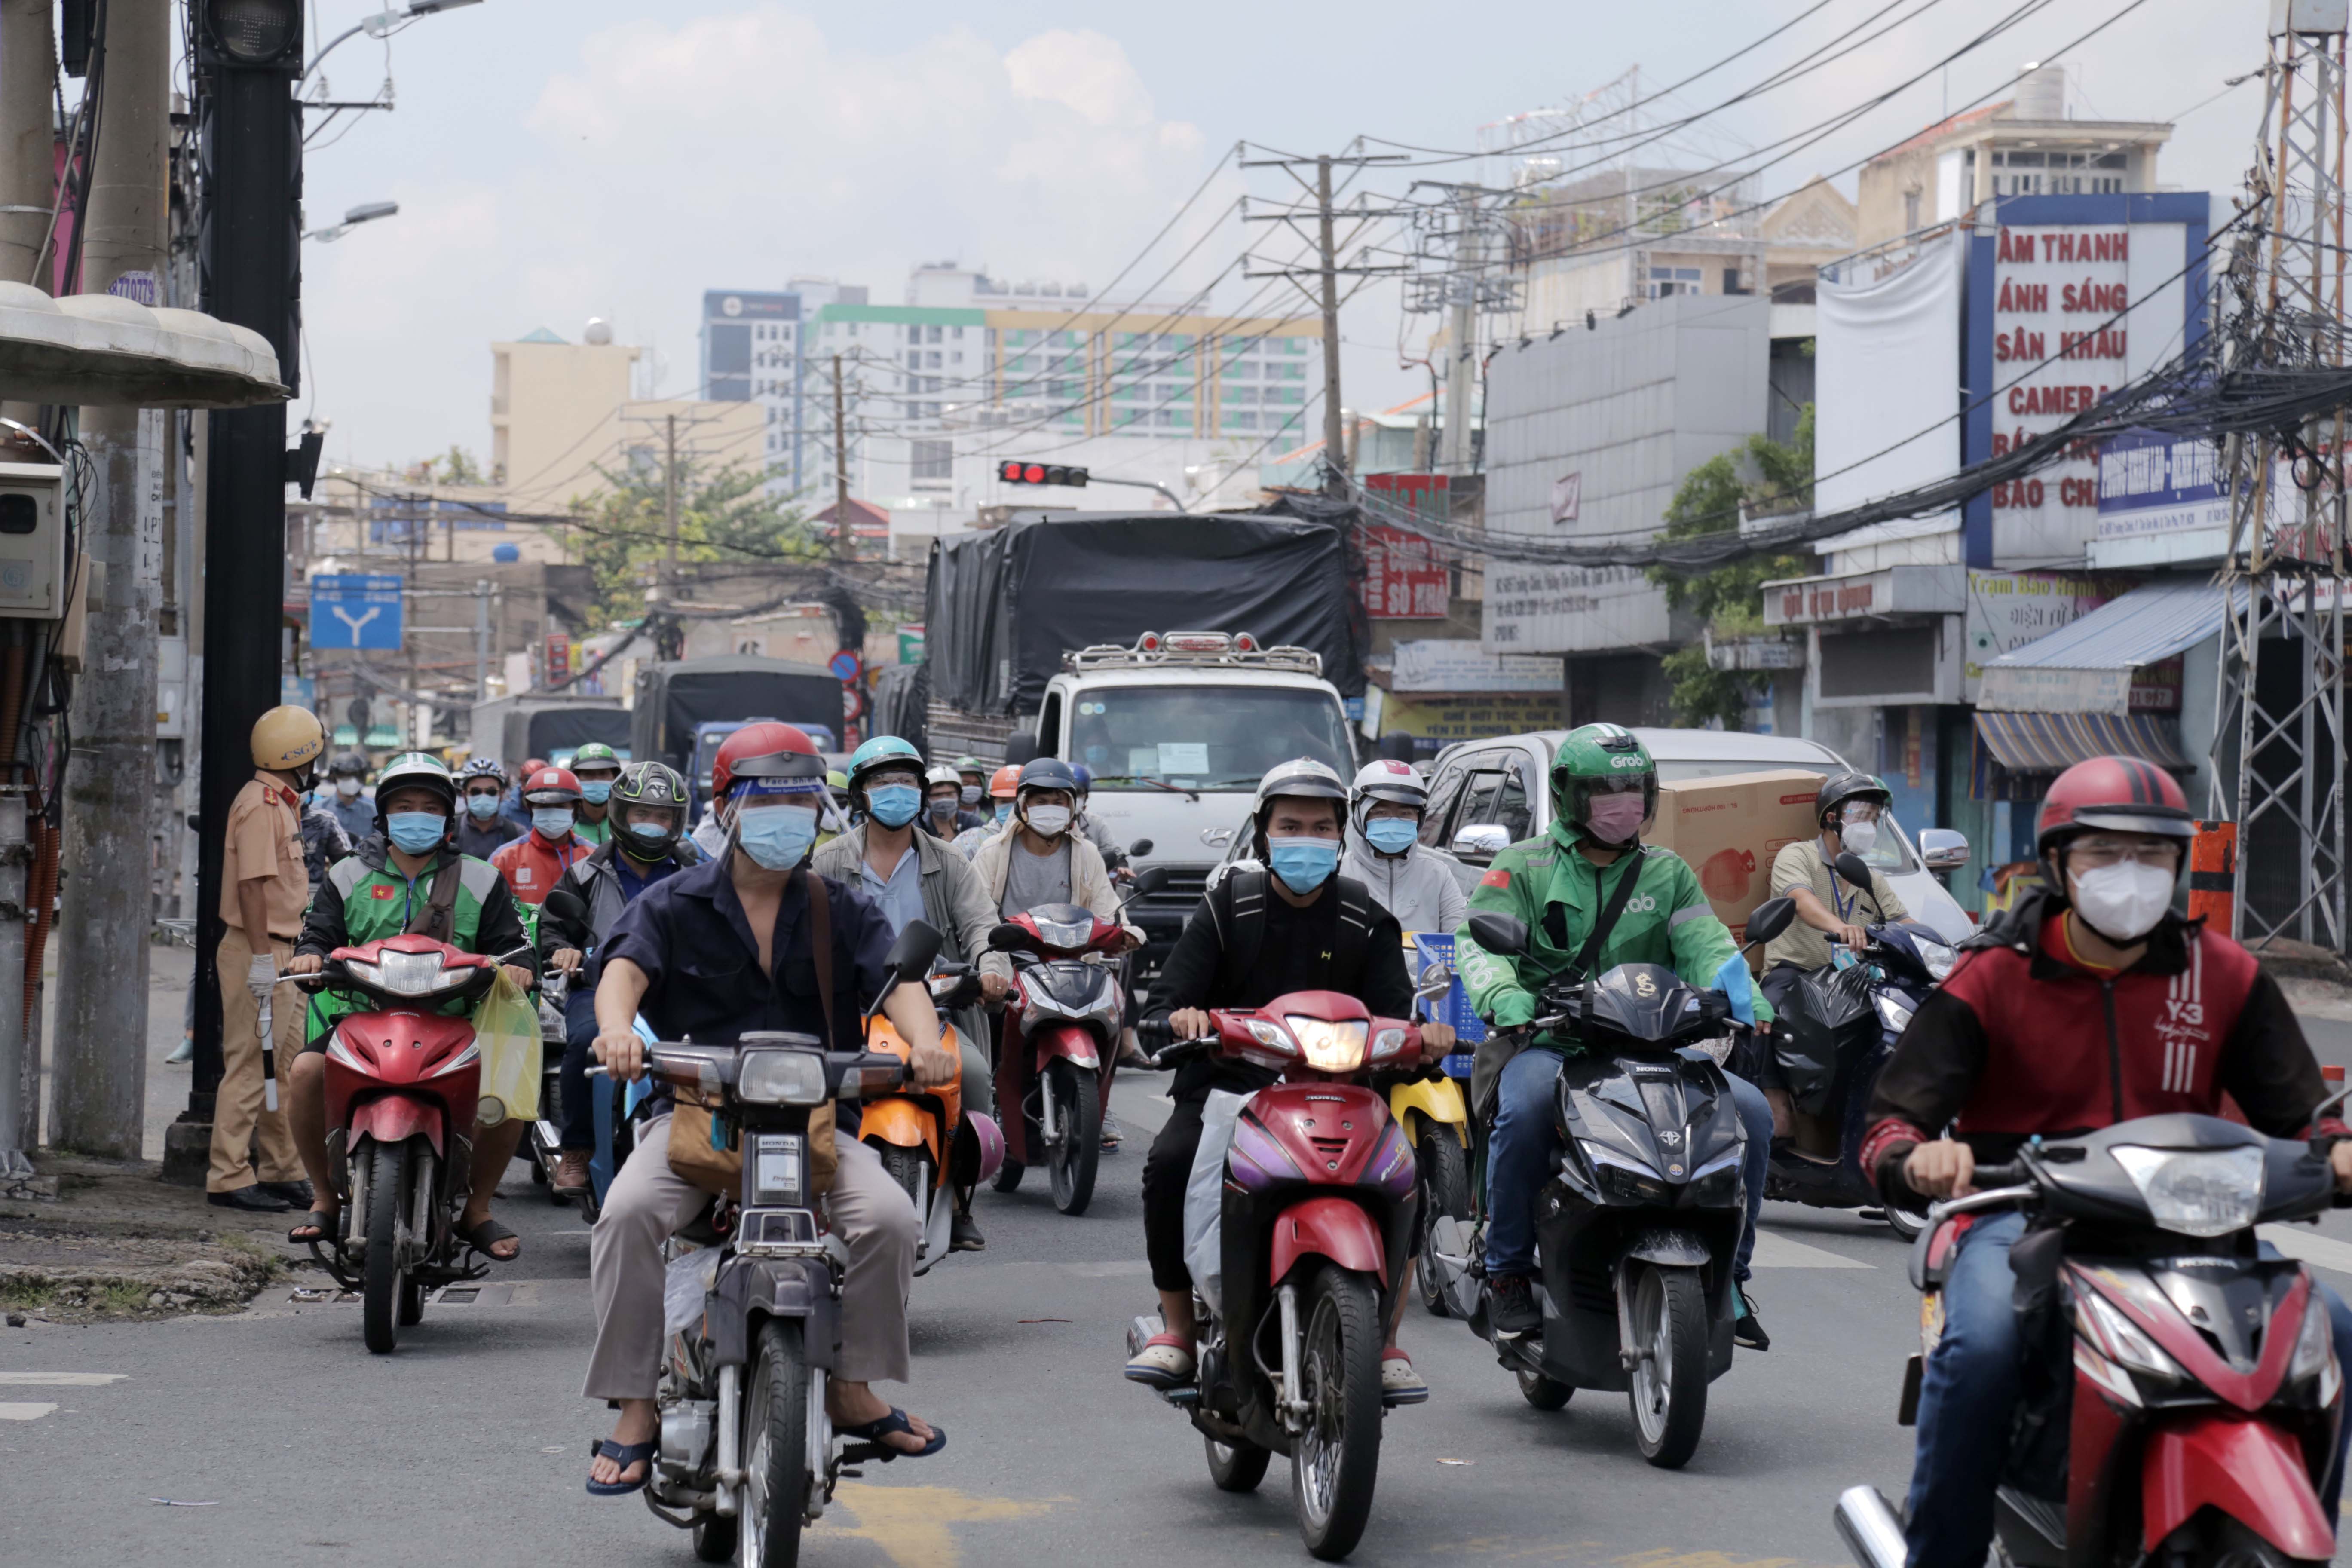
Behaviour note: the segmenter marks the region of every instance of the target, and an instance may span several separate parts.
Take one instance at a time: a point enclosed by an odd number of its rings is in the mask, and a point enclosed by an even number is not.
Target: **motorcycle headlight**
[[[1093,923],[1091,920],[1082,922],[1055,922],[1033,916],[1033,921],[1044,941],[1049,945],[1065,950],[1076,950],[1085,947],[1092,938]]]
[[[1290,1014],[1284,1020],[1302,1051],[1308,1066],[1316,1070],[1340,1074],[1360,1069],[1365,1061],[1369,1025],[1363,1020],[1333,1021]]]
[[[1948,977],[1957,960],[1957,951],[1953,947],[1921,937],[1915,932],[1912,937],[1913,945],[1931,978],[1939,984]]]
[[[2169,1384],[2185,1381],[2187,1375],[2175,1360],[2126,1317],[2122,1310],[2094,1291],[2084,1290],[2077,1298],[2077,1327],[2097,1352],[2114,1364],[2159,1383]]]
[[[370,966],[379,973],[373,983],[388,994],[408,996],[425,995],[444,988],[444,957],[439,952],[383,952],[377,965]],[[363,966],[352,963],[347,966],[355,971]]]
[[[2137,1188],[2157,1226],[2191,1237],[2212,1238],[2252,1226],[2260,1209],[2264,1183],[2264,1156],[2261,1148],[2251,1144],[2229,1149],[2172,1150],[2125,1145],[2109,1151]]]
[[[1581,1146],[1593,1169],[1595,1182],[1605,1203],[1648,1205],[1670,1204],[1673,1199],[1665,1182],[1654,1173],[1636,1167],[1623,1156],[1586,1142]]]
[[[826,1089],[824,1062],[816,1052],[790,1050],[763,1050],[744,1053],[738,1069],[737,1096],[744,1101],[765,1104],[814,1105],[824,1102]]]
[[[1891,993],[1880,992],[1874,995],[1875,1007],[1884,1026],[1888,1031],[1899,1035],[1906,1029],[1915,1015],[1915,1009]]]

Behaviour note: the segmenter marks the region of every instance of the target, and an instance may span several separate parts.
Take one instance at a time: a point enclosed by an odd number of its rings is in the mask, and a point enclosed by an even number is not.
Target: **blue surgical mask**
[[[1315,837],[1276,837],[1269,839],[1269,858],[1272,870],[1292,891],[1302,894],[1315,891],[1331,876],[1338,864],[1339,846],[1336,840]]]
[[[818,815],[813,806],[774,805],[740,811],[735,820],[740,847],[759,865],[770,870],[789,869],[804,858],[814,840]]]
[[[581,780],[581,787],[583,799],[591,804],[603,805],[607,802],[614,787],[614,780]]]
[[[490,795],[469,794],[466,797],[467,809],[470,815],[478,819],[487,819],[495,816],[500,808],[501,802],[499,795]]]
[[[667,826],[656,823],[635,822],[628,825],[627,831],[632,837],[646,846],[657,846],[672,837],[672,830]]]
[[[915,785],[895,784],[870,789],[866,794],[867,805],[874,818],[885,826],[893,829],[904,827],[914,819],[921,806],[921,791]]]
[[[933,798],[928,805],[931,816],[943,820],[953,817],[959,808],[959,801],[956,797],[943,795]]]
[[[1011,802],[998,802],[994,808],[994,821],[999,824],[1003,824],[1009,820],[1013,810]]]
[[[533,828],[542,836],[551,839],[560,839],[569,833],[574,822],[573,809],[569,806],[534,807],[530,813]]]
[[[1417,839],[1418,826],[1408,818],[1374,818],[1364,827],[1364,838],[1381,855],[1395,856],[1406,853]]]
[[[961,803],[966,805],[975,805],[981,802],[982,793],[980,785],[961,785],[960,795]]]
[[[394,847],[409,855],[421,855],[439,847],[447,834],[448,818],[436,812],[397,812],[387,817],[387,833]]]

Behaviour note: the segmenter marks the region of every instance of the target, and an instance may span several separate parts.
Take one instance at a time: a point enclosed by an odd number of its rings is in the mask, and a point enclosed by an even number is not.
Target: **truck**
[[[1001,529],[942,540],[932,556],[926,600],[927,753],[936,761],[969,752],[988,761],[1050,754],[1088,767],[1095,778],[1088,808],[1123,845],[1150,841],[1132,865],[1165,868],[1160,886],[1129,910],[1150,940],[1143,957],[1147,973],[1164,957],[1234,835],[1263,773],[1290,757],[1311,756],[1349,777],[1357,759],[1346,701],[1363,691],[1362,648],[1341,530],[1315,519],[1264,513],[1176,517],[1164,512],[1017,518]]]
[[[632,711],[631,747],[635,758],[660,760],[695,782],[698,799],[708,787],[708,773],[698,773],[698,740],[705,726],[771,717],[832,736],[844,721],[843,682],[825,668],[752,656],[721,656],[656,663],[639,668]]]
[[[617,697],[554,693],[537,696],[522,694],[478,702],[471,708],[470,749],[476,756],[489,756],[516,766],[528,759],[565,760],[585,743],[603,742],[626,753],[631,744],[631,717]]]

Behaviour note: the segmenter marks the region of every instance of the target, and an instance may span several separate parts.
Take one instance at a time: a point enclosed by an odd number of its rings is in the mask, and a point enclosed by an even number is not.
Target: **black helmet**
[[[354,750],[347,750],[335,754],[329,763],[327,772],[330,776],[346,773],[363,776],[369,768],[364,755]]]
[[[689,797],[684,776],[657,760],[627,763],[615,784],[610,798],[617,831],[631,848],[651,851],[649,862],[671,852],[683,828]],[[625,822],[631,807],[657,807],[670,810],[669,832],[663,839],[648,840],[635,836]]]
[[[1033,790],[1053,790],[1069,793],[1075,797],[1080,791],[1080,785],[1070,765],[1059,758],[1040,756],[1023,766],[1016,790],[1016,800]]]
[[[1872,801],[1885,808],[1891,805],[1891,793],[1882,781],[1871,775],[1853,771],[1842,771],[1827,776],[1817,795],[1815,805],[1815,825],[1817,829],[1825,826],[1829,818],[1850,802],[1857,800]]]

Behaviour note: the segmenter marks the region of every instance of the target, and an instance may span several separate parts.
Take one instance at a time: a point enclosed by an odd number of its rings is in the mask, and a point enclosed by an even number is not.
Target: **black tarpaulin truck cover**
[[[1250,632],[1265,645],[1296,645],[1321,654],[1324,676],[1345,696],[1360,696],[1364,679],[1349,615],[1349,586],[1343,531],[1327,522],[1254,514],[1189,515],[1161,512],[1017,520],[999,529],[943,539],[932,555],[927,593],[926,652],[935,698],[956,710],[993,713],[1034,713],[1066,652],[1096,644],[1128,645],[1146,630]]]
[[[838,736],[842,724],[842,683],[824,668],[745,655],[656,663],[640,671],[632,718],[632,756],[640,759],[658,759],[683,772],[688,766],[697,724],[737,721],[757,716],[823,724]]]
[[[621,749],[629,747],[632,737],[631,715],[616,707],[575,706],[545,708],[509,718],[509,735],[519,726],[524,731],[520,748],[510,743],[507,749],[514,760],[546,757],[558,751],[573,751],[593,742]]]

